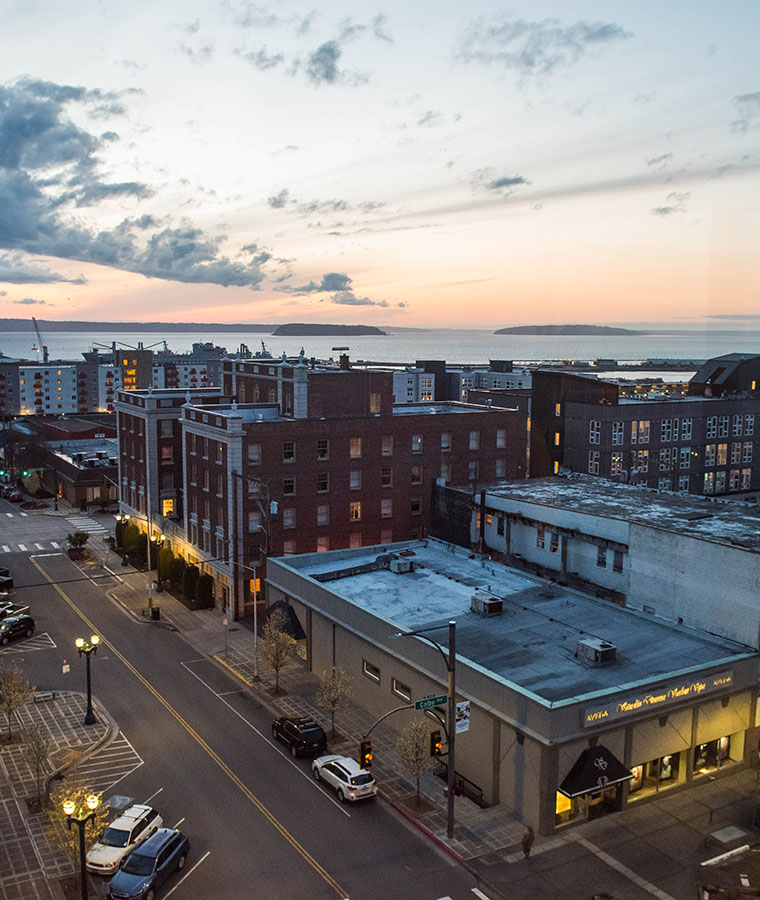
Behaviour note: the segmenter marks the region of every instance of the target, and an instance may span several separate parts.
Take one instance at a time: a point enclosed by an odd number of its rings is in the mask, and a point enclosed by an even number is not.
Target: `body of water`
[[[171,351],[188,352],[195,341],[211,341],[234,352],[242,341],[253,351],[260,350],[262,339],[275,357],[297,355],[303,346],[307,357],[326,359],[341,355],[333,346],[348,346],[351,359],[396,363],[413,362],[417,359],[437,359],[452,363],[486,363],[490,359],[522,360],[583,359],[609,358],[619,360],[668,359],[703,359],[734,352],[760,354],[760,331],[740,331],[688,332],[621,336],[496,335],[486,330],[439,330],[414,332],[393,332],[383,336],[339,337],[279,337],[257,333],[219,333],[211,332],[162,334]],[[98,345],[109,347],[115,338],[118,346],[136,347],[138,342],[159,349],[163,346],[156,333],[66,332],[51,332],[44,336],[51,360],[80,360],[82,352]],[[32,350],[36,345],[34,333],[26,332],[6,332],[0,336],[0,351],[6,356],[34,360],[41,359],[41,354]]]

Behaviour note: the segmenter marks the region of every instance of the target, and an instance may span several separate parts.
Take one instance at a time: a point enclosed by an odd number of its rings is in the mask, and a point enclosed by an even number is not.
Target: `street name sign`
[[[448,695],[437,695],[439,696],[432,695],[415,702],[414,706],[415,710],[425,710],[446,704],[448,701]]]

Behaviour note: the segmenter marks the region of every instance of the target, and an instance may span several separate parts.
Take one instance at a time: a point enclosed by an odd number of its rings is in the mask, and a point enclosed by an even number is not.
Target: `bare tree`
[[[6,714],[8,729],[8,742],[12,741],[12,717],[20,709],[33,699],[36,689],[24,677],[21,670],[14,662],[3,665],[0,669],[0,706]]]
[[[420,802],[420,777],[435,768],[435,759],[430,756],[429,740],[430,736],[430,727],[424,718],[419,717],[412,720],[400,734],[396,743],[396,747],[402,766],[416,782],[416,793],[415,801],[418,806]]]
[[[335,713],[345,706],[352,693],[352,680],[342,666],[337,666],[328,671],[323,671],[322,680],[318,689],[316,697],[317,704],[330,712],[331,716],[331,738],[335,739]]]
[[[283,666],[296,654],[296,641],[284,630],[287,623],[287,618],[283,610],[277,608],[269,616],[263,630],[260,646],[262,656],[275,672],[275,694],[279,693],[279,674]]]
[[[26,739],[25,754],[35,774],[37,793],[37,802],[38,806],[42,805],[41,786],[42,778],[48,767],[52,750],[54,745],[48,731],[39,725],[35,725],[27,730]]]

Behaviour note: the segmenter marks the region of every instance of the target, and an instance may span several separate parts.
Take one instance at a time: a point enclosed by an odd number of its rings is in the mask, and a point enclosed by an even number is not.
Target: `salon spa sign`
[[[733,672],[730,670],[692,680],[675,683],[621,699],[611,700],[608,705],[584,708],[584,726],[589,727],[636,713],[665,707],[676,702],[709,694],[733,686]]]

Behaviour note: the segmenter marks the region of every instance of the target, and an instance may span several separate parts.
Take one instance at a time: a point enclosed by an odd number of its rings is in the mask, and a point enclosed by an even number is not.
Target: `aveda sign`
[[[714,692],[732,686],[734,673],[730,670],[645,691],[639,694],[611,700],[605,705],[584,708],[584,725],[588,727],[638,712],[667,706],[675,702]]]

